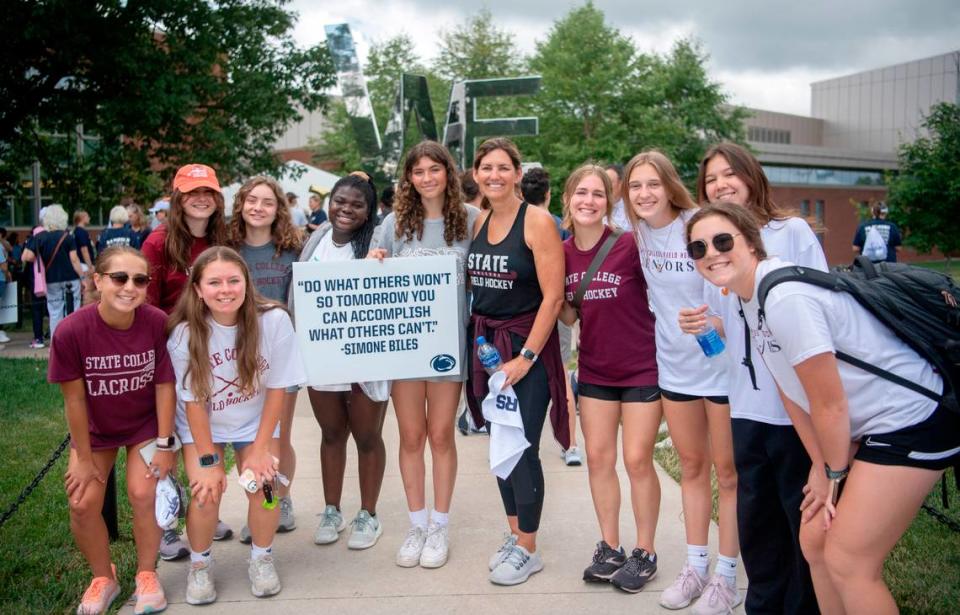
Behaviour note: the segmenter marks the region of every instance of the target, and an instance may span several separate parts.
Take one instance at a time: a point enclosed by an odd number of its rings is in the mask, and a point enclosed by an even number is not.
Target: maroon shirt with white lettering
[[[92,450],[105,450],[138,444],[158,436],[155,384],[175,382],[175,374],[167,352],[165,326],[167,315],[158,308],[145,304],[136,309],[133,326],[126,330],[113,329],[104,322],[94,304],[83,307],[63,320],[58,326],[51,345],[48,375],[49,382],[59,383],[82,379],[85,385],[91,446]]]
[[[580,308],[580,346],[578,366],[580,382],[598,385],[624,387],[656,386],[658,381],[654,329],[654,316],[648,304],[646,283],[642,271],[638,249],[632,234],[623,232],[607,255],[588,287]],[[571,301],[594,257],[612,231],[608,227],[591,251],[582,251],[577,248],[572,237],[564,242],[565,268],[565,299]]]

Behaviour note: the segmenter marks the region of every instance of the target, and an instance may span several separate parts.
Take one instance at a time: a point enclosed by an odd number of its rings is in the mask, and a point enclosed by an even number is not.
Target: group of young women
[[[826,269],[820,244],[806,222],[776,207],[758,160],[741,147],[726,143],[710,148],[699,165],[697,207],[668,158],[655,150],[636,155],[625,168],[620,195],[602,167],[587,164],[570,173],[563,192],[564,225],[573,235],[562,244],[552,216],[520,199],[521,158],[513,142],[497,137],[478,146],[471,172],[482,198],[480,209],[465,204],[455,163],[446,148],[429,141],[415,146],[406,157],[394,207],[373,243],[377,203],[375,185],[361,172],[341,178],[330,193],[329,219],[304,240],[293,226],[281,187],[268,177],[253,177],[238,192],[229,229],[213,169],[191,164],[177,172],[168,223],[147,237],[142,253],[128,247],[107,248],[96,261],[94,280],[101,299],[68,317],[57,330],[51,350],[50,380],[62,385],[73,442],[66,482],[73,533],[95,576],[77,612],[103,613],[119,592],[100,511],[104,480],[121,446],[129,453],[127,478],[138,551],[136,613],[158,612],[167,604],[154,569],[161,532],[152,517],[155,482],[174,469],[179,444],[190,485],[188,603],[215,601],[211,548],[226,480],[223,449],[229,442],[236,454],[238,472],[274,488],[248,491],[248,521],[240,537],[251,542],[249,577],[254,595],[271,596],[282,589],[272,554],[274,533],[295,528],[289,488],[297,463],[290,441],[294,401],[306,378],[295,342],[289,289],[293,262],[451,254],[457,257],[462,373],[454,377],[309,387],[308,396],[323,437],[320,451],[325,505],[313,541],[333,544],[347,525],[341,506],[348,437],[358,446],[360,508],[350,524],[348,548],[370,548],[384,532],[376,511],[386,460],[382,431],[388,398],[394,402],[400,438],[399,460],[411,525],[395,558],[398,566],[442,567],[450,554],[449,516],[457,470],[454,423],[464,380],[475,424],[484,424],[478,403],[489,390],[472,341],[482,335],[500,351],[505,382],[516,393],[527,447],[507,478],[497,478],[509,534],[489,559],[490,582],[515,586],[544,568],[537,537],[544,500],[544,477],[538,448],[548,412],[557,442],[569,445],[570,426],[556,321],[580,322],[579,408],[600,539],[583,577],[635,593],[657,574],[656,530],[661,496],[652,454],[663,417],[679,456],[687,557],[660,599],[665,608],[725,614],[743,601],[735,583],[741,553],[749,580],[745,606],[750,613],[878,611],[897,610],[880,576],[881,564],[942,470],[960,457],[960,419],[917,395],[834,360],[833,349],[856,350],[858,339],[878,339],[882,363],[933,389],[943,388],[939,375],[849,298],[793,282],[770,293],[763,323],[758,322],[755,289],[763,274],[788,262]],[[629,556],[620,538],[617,465],[619,426],[637,536]],[[719,550],[711,575],[707,539],[712,506],[711,467],[719,485]],[[707,359],[695,338],[709,323],[726,338],[726,352]],[[622,197],[632,233],[608,227],[615,202]],[[424,455],[430,442],[434,501],[428,510]],[[750,369],[740,364],[749,343],[754,351]]]

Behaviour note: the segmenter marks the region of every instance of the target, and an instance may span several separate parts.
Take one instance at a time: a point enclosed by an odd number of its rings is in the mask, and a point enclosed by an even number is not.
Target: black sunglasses
[[[710,240],[717,251],[723,253],[731,251],[734,246],[734,238],[742,234],[719,233]],[[688,255],[694,260],[699,260],[705,257],[708,247],[705,240],[698,240],[688,243],[687,248]]]
[[[123,286],[132,278],[134,285],[138,288],[145,288],[151,280],[150,276],[143,274],[136,274],[132,276],[125,272],[112,272],[101,274],[104,276],[108,277],[118,286]]]

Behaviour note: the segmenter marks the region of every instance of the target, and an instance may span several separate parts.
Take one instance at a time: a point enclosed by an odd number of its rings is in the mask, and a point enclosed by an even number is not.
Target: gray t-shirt
[[[471,205],[465,205],[467,212],[467,233],[464,239],[449,245],[444,241],[444,218],[424,219],[423,239],[411,238],[396,238],[395,217],[393,213],[389,214],[380,225],[379,243],[371,246],[385,249],[389,257],[408,257],[446,255],[451,254],[457,258],[458,306],[461,316],[461,324],[459,338],[461,375],[432,378],[427,380],[435,382],[451,381],[462,382],[466,380],[466,353],[469,346],[466,342],[466,329],[470,316],[466,293],[466,284],[465,265],[471,242],[473,226],[480,212],[478,208]]]
[[[297,252],[290,250],[284,251],[279,256],[275,256],[276,248],[272,241],[264,245],[255,247],[246,245],[240,246],[239,252],[249,267],[254,284],[260,293],[265,297],[286,304],[292,276],[292,263],[297,260]]]

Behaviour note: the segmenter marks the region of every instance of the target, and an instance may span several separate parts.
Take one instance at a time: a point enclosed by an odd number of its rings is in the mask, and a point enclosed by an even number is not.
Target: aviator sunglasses
[[[712,238],[711,241],[714,247],[718,252],[723,253],[731,251],[734,246],[734,238],[742,234],[719,233]],[[687,248],[688,255],[694,260],[699,260],[705,257],[708,247],[705,240],[698,240],[688,243]]]
[[[144,288],[150,283],[151,277],[145,274],[136,274],[132,276],[125,272],[111,272],[102,274],[104,276],[108,277],[118,286],[125,286],[128,280],[132,279],[135,287],[140,288]]]

